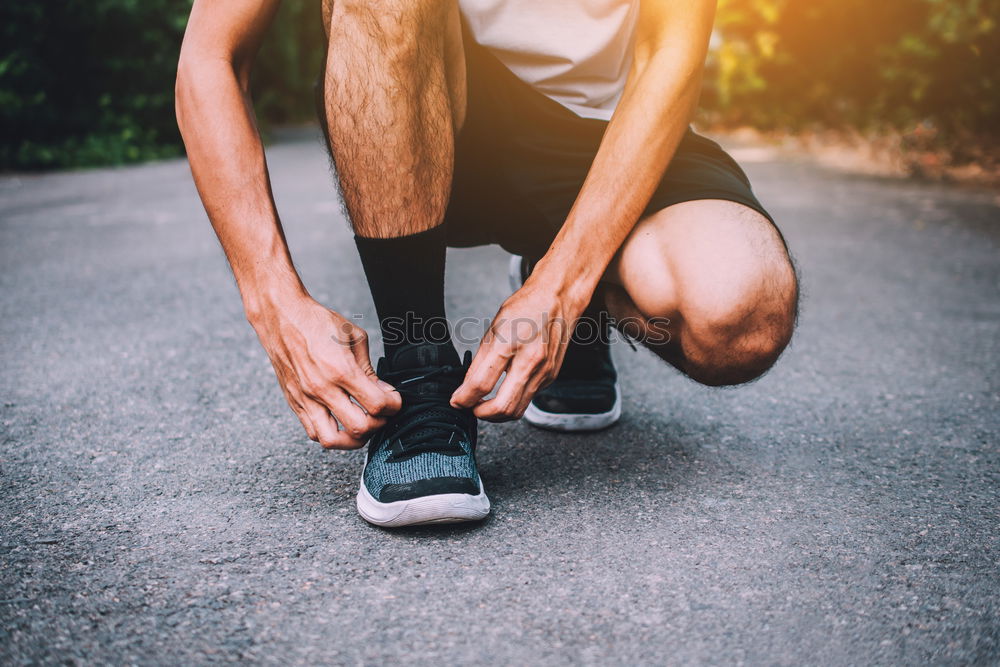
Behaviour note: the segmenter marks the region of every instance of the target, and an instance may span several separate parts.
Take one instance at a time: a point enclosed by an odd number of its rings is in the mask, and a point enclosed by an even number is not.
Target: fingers
[[[362,446],[370,433],[385,424],[381,416],[395,413],[401,408],[401,398],[393,388],[379,381],[372,367],[368,351],[367,334],[360,328],[311,300],[304,310],[296,311],[294,317],[258,330],[261,341],[268,353],[288,402],[302,423],[309,437],[331,448],[352,448]]]
[[[360,371],[348,375],[339,381],[340,386],[370,415],[382,417],[394,414],[402,408],[402,400],[399,394],[388,384],[380,381],[373,373],[369,376]]]
[[[544,380],[546,365],[544,351],[525,347],[515,356],[496,396],[477,405],[474,409],[475,417],[489,421],[505,421],[520,418],[535,392]]]
[[[291,383],[283,383],[281,387],[287,402],[302,424],[309,438],[314,441],[318,441],[317,429],[313,422],[311,417],[304,407],[305,398],[297,386]]]
[[[485,396],[491,392],[499,380],[501,375],[508,367],[512,353],[493,343],[496,339],[492,337],[484,340],[471,364],[463,382],[453,394],[451,400],[451,406],[456,407],[473,407]]]
[[[310,439],[321,444],[324,448],[353,449],[363,446],[370,432],[381,426],[385,421],[367,415],[342,392],[331,391],[324,400],[334,404],[339,412],[344,415],[345,430],[339,430],[337,419],[325,403],[304,394],[296,383],[289,383],[282,387],[289,405],[298,417]]]
[[[324,382],[313,381],[305,383],[303,404],[319,436],[322,429],[317,422],[316,411],[308,407],[311,402],[317,405],[326,413],[332,413],[336,420],[334,424],[338,422],[344,427],[343,432],[348,434],[352,441],[364,442],[372,432],[384,425],[385,419],[369,413],[368,409],[363,409],[363,404],[352,402],[349,395],[335,382],[331,380]],[[375,386],[374,393],[383,402],[375,404],[383,411],[388,403],[383,397],[391,395]],[[365,376],[363,383],[370,385],[375,384]],[[353,386],[361,386],[362,382],[355,381],[349,384]],[[341,380],[339,384],[348,384]],[[369,400],[369,405],[374,402]]]
[[[347,391],[370,415],[381,416],[386,416],[394,414],[402,408],[402,398],[391,385],[379,380],[371,364],[367,335],[363,330],[356,328],[350,342],[350,346],[360,372],[350,374],[341,384]]]
[[[317,441],[326,449],[354,449],[362,447],[366,440],[357,437],[347,430],[339,430],[337,422],[324,405],[307,398],[304,402],[303,408],[315,428]]]
[[[285,392],[289,405],[299,418],[311,440],[318,442],[325,448],[352,449],[362,447],[364,442],[347,431],[339,431],[337,422],[326,407],[314,400],[300,393],[295,386],[285,386]]]
[[[318,441],[316,429],[310,417],[302,406],[289,400],[289,404],[293,411],[299,419],[311,441]]]
[[[532,399],[539,390],[551,382],[551,379],[546,376],[534,379],[526,385],[525,389],[522,393],[521,399],[514,412],[516,416],[513,418],[519,419],[523,417]]]
[[[366,441],[373,432],[385,424],[385,419],[375,417],[367,413],[350,399],[343,391],[335,390],[324,398],[324,403],[333,414],[337,421],[343,426],[343,430],[354,439]]]
[[[521,347],[509,363],[509,367],[501,385],[495,396],[474,406],[475,417],[490,421],[505,421],[521,418],[536,393],[555,378],[564,357],[566,345],[557,338],[551,338],[558,343],[546,345],[541,341]]]
[[[527,383],[530,378],[529,371],[525,364],[520,362],[515,358],[514,367],[504,378],[497,393],[494,397],[476,405],[473,411],[476,417],[489,421],[507,421],[518,417],[516,410]]]
[[[369,376],[375,376],[375,372],[371,363],[367,332],[357,327],[355,327],[350,335],[349,347],[363,373]]]

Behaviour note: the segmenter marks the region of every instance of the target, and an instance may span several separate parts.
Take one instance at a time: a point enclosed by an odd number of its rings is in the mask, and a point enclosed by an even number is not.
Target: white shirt
[[[583,117],[609,120],[622,93],[631,62],[639,0],[459,0],[460,9],[477,42],[486,47],[519,78],[549,97]]]

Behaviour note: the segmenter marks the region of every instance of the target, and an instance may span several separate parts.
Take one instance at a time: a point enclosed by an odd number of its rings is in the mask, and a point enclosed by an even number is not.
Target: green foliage
[[[66,0],[57,4],[26,0],[5,2],[0,11],[0,169],[29,169],[127,163],[180,154],[182,148],[174,117],[173,94],[177,58],[192,0]],[[323,39],[318,0],[286,0],[263,47],[253,79],[263,121],[296,122],[312,115],[312,83],[319,70]]]
[[[925,127],[944,141],[974,145],[983,138],[997,139],[1000,127],[1000,0],[720,0],[716,42],[709,60],[704,106],[718,119],[766,128],[817,126],[868,129]],[[173,113],[173,83],[179,47],[192,0],[66,0],[54,4],[33,0],[0,4],[0,170],[127,163],[178,154],[182,151]],[[255,65],[253,91],[261,124],[302,122],[314,118],[312,90],[324,52],[319,0],[284,0]]]
[[[721,112],[726,119],[762,127],[802,127],[807,125],[877,129],[889,127],[907,129],[920,124],[931,126],[946,141],[969,140],[973,137],[997,137],[1000,127],[1000,0],[895,0],[879,2],[861,0],[720,0],[717,27],[720,39],[712,54],[705,98],[706,107]]]
[[[135,161],[178,153],[177,130],[172,118],[172,82],[179,43],[189,5],[187,0],[68,0],[54,5],[40,2],[6,2],[0,12],[3,47],[0,66],[0,168],[32,168]]]
[[[315,120],[314,86],[321,71],[326,49],[319,0],[284,0],[258,55],[254,68],[252,90],[256,111],[264,123],[297,123]]]

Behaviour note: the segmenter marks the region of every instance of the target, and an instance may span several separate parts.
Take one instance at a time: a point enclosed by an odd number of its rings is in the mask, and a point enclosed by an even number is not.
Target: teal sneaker
[[[403,346],[389,359],[381,359],[378,365],[378,377],[395,387],[402,396],[402,409],[371,437],[356,506],[363,519],[375,525],[391,527],[481,520],[489,514],[490,504],[476,467],[477,421],[471,410],[452,408],[449,398],[463,380],[471,357],[468,353],[463,364],[451,345],[421,344]]]

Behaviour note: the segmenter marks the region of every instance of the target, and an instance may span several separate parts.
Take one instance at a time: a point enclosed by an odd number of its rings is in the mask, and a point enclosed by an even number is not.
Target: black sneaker
[[[597,321],[579,322],[567,349],[563,364],[557,377],[551,384],[536,393],[524,415],[526,421],[536,427],[567,432],[593,431],[609,427],[618,421],[621,415],[621,395],[616,372],[610,353],[610,324],[606,317]],[[519,256],[513,256],[510,263],[509,277],[512,290],[519,289],[530,273],[531,267],[528,261]]]
[[[402,396],[402,409],[370,439],[367,458],[357,499],[357,508],[362,517],[372,524],[386,527],[481,520],[489,514],[490,504],[477,471],[475,459],[477,421],[470,410],[456,409],[450,406],[450,396],[463,380],[471,356],[467,353],[464,365],[451,345],[419,344],[402,347],[389,359],[381,359],[378,365],[378,377],[394,386]]]

